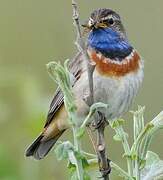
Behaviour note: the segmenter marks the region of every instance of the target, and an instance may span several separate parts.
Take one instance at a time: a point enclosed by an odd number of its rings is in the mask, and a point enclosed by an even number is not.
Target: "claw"
[[[91,125],[95,130],[101,127],[101,126],[105,126],[108,125],[108,120],[107,122],[106,118],[103,113],[102,113],[98,111],[97,113],[98,117],[97,119],[98,119],[97,123],[96,121],[93,121],[93,123]]]

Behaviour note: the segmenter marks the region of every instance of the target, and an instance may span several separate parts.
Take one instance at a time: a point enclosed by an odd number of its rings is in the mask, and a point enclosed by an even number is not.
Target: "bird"
[[[108,109],[102,110],[106,117],[109,121],[113,121],[121,116],[128,111],[142,83],[144,75],[144,62],[136,49],[133,47],[128,39],[124,26],[123,26],[121,18],[118,13],[108,8],[100,8],[93,11],[83,27],[88,33],[86,39],[86,49],[90,60],[95,66],[93,77],[94,88],[93,92],[94,96],[94,102],[100,102],[108,104]],[[51,102],[46,121],[42,132],[26,150],[26,156],[33,156],[37,160],[43,159],[52,148],[59,138],[70,127],[67,116],[68,117],[64,104],[64,97],[59,87],[58,87]],[[82,52],[78,52],[76,56],[69,63],[69,70],[74,78],[73,88],[72,89],[75,99],[79,124],[80,125],[89,112],[90,106],[83,100],[89,93],[89,87],[87,71],[87,65],[84,59]]]

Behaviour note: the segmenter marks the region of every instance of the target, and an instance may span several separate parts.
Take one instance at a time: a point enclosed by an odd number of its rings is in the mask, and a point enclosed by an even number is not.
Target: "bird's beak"
[[[83,27],[88,30],[96,29],[100,28],[104,28],[109,27],[107,25],[101,22],[91,21],[90,20],[88,21],[84,24],[82,24],[82,28]]]
[[[89,24],[91,23],[88,21],[86,21],[86,22],[82,24],[82,26],[83,28],[91,30],[93,28],[93,24]]]
[[[97,29],[100,28],[104,28],[108,27],[105,23],[99,22],[98,21],[95,25],[95,26]]]
[[[91,19],[92,20],[87,21],[83,24],[82,25],[83,29],[84,27],[83,36],[88,33],[92,30],[94,30],[100,28],[104,28],[109,27],[107,25],[101,22],[98,22]]]
[[[94,24],[90,25],[89,21],[87,21],[83,24],[82,25],[83,29],[84,29],[82,34],[83,36],[88,33],[93,29],[93,25]]]

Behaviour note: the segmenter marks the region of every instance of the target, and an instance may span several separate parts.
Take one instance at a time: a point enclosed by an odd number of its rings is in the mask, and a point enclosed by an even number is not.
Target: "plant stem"
[[[110,164],[113,169],[118,173],[119,173],[119,175],[127,179],[132,180],[134,179],[130,176],[130,174],[125,171],[116,164],[112,162]]]
[[[115,129],[116,133],[122,138],[122,145],[126,156],[127,164],[128,172],[130,176],[133,176],[133,168],[132,161],[130,155],[130,148],[128,143],[126,134],[122,126],[120,125],[121,126],[117,126]]]
[[[140,180],[140,175],[139,162],[138,158],[135,160],[135,165],[134,170],[135,168],[135,174],[136,180]],[[136,156],[138,157],[138,155]]]
[[[139,135],[134,142],[131,148],[131,154],[134,154],[138,148],[139,145],[141,141],[149,130],[153,127],[153,124],[149,123],[145,126],[145,127],[140,133]]]
[[[140,154],[142,154],[141,158],[143,161],[146,157],[147,151],[151,142],[151,135],[150,137],[149,133],[145,139],[144,145],[142,151],[142,153]]]
[[[94,158],[97,158],[97,155],[85,152],[86,151],[83,151],[81,152],[87,156]]]
[[[74,111],[70,112],[68,112],[69,116],[69,119],[70,117],[72,122],[72,126],[74,141],[74,147],[76,151],[80,153],[81,151],[81,142],[79,138],[77,138],[78,126],[75,122],[77,119],[76,112]],[[83,178],[84,172],[82,164],[82,160],[75,157],[76,161],[76,166],[78,179],[80,180],[84,180],[84,176]],[[65,100],[65,107],[67,107],[66,97]]]
[[[83,178],[84,173],[83,169],[82,162],[80,159],[76,158],[76,166],[78,178],[80,180],[84,180],[84,176]],[[73,126],[72,130],[73,129],[74,142],[75,150],[80,153],[81,151],[81,143],[79,139],[77,138],[76,133],[77,135],[77,130],[76,126]]]
[[[68,110],[69,118],[71,118],[72,126],[73,133],[74,143],[74,147],[77,152],[81,153],[81,143],[80,138],[77,137],[77,133],[79,129],[78,125],[79,124],[75,123],[77,119],[76,110],[72,110],[71,112],[69,111]],[[78,178],[80,180],[84,180],[84,171],[82,163],[82,160],[75,157],[76,161],[76,166]],[[65,98],[65,105],[66,109],[68,108],[67,105],[68,105],[66,96]]]

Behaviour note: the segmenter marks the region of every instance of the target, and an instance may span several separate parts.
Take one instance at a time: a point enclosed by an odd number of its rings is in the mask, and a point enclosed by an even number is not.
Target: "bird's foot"
[[[96,113],[97,118],[96,116],[95,120],[92,122],[91,126],[94,127],[92,128],[96,130],[97,129],[101,127],[101,126],[106,127],[104,126],[108,125],[108,121],[106,119],[105,115],[99,111]]]

